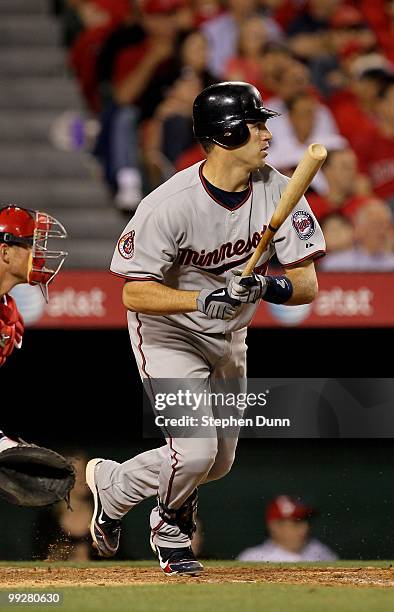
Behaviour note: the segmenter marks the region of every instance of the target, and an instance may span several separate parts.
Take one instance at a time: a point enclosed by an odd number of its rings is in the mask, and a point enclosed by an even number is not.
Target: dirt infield
[[[176,576],[169,578],[162,574],[157,567],[107,567],[87,568],[57,567],[48,565],[47,567],[0,567],[0,588],[30,587],[41,588],[56,586],[61,587],[102,586],[123,586],[137,584],[183,583],[187,582],[211,584],[238,583],[272,583],[335,586],[344,585],[357,586],[394,587],[394,567],[383,568],[371,567],[342,567],[307,568],[283,567],[278,568],[262,567],[209,567],[204,574],[199,577],[181,577]]]

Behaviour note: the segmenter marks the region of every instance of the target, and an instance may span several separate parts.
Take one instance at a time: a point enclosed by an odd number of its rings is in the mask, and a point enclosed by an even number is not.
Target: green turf
[[[61,606],[30,605],[17,607],[65,612],[177,612],[250,612],[258,610],[273,612],[390,612],[394,609],[394,589],[374,587],[332,586],[270,584],[236,584],[172,583],[170,578],[167,584],[119,586],[78,587],[58,588],[52,587],[44,590],[51,592],[61,592],[65,598]],[[394,563],[390,561],[340,561],[335,563],[320,563],[290,564],[298,566],[362,567],[371,566],[386,568]],[[120,566],[129,567],[151,567],[153,562],[119,562],[109,561],[97,563],[57,563],[51,565],[74,567]],[[13,563],[1,562],[0,566],[17,566],[21,567],[48,566],[45,562],[37,563],[33,562]],[[209,566],[221,566],[236,567],[248,565],[258,565],[222,561],[205,563]],[[0,605],[1,612],[10,612],[13,607]],[[27,591],[41,591],[44,589],[23,589],[17,588],[18,592]],[[1,590],[1,584],[0,589],[3,596],[9,589]]]
[[[359,588],[351,587],[321,587],[297,585],[249,584],[166,584],[162,585],[142,585],[119,587],[72,588],[56,589],[57,592],[62,592],[64,597],[63,604],[59,606],[45,606],[45,610],[59,610],[59,612],[123,612],[129,610],[135,612],[250,612],[261,610],[272,612],[392,612],[394,605],[394,596],[392,590],[366,587]],[[23,607],[44,609],[44,606],[29,605]],[[10,612],[11,607],[0,606],[0,610]]]

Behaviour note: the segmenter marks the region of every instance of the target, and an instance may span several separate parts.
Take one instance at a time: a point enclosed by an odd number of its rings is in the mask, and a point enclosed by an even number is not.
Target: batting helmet
[[[246,124],[254,122],[263,122],[280,114],[264,107],[262,98],[257,88],[247,82],[222,82],[205,88],[196,98],[193,107],[193,119],[194,135],[199,139],[206,139],[226,148],[237,147],[247,142],[250,134]]]
[[[46,300],[48,300],[48,286],[58,272],[68,252],[53,250],[49,248],[48,241],[54,238],[67,238],[67,233],[64,227],[58,220],[44,212],[21,208],[14,205],[8,205],[0,209],[0,242],[12,245],[26,245],[31,247],[31,253],[27,278],[28,284],[39,285]]]

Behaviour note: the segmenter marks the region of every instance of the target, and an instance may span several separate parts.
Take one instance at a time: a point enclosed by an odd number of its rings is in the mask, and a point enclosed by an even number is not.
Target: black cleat
[[[121,521],[116,519],[112,519],[106,515],[102,507],[97,488],[95,478],[95,469],[98,464],[104,460],[100,458],[96,458],[89,461],[86,467],[86,481],[94,497],[94,509],[90,527],[90,531],[94,545],[97,549],[99,555],[103,557],[111,557],[115,555],[118,549],[121,529]]]
[[[204,569],[203,565],[196,559],[191,547],[175,548],[168,548],[155,545],[151,538],[151,545],[152,549],[158,557],[161,568],[166,575],[186,574],[192,576],[198,576]]]

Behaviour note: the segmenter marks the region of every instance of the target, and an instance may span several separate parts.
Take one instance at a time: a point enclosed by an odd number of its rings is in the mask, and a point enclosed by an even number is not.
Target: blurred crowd
[[[117,207],[130,213],[135,210],[143,195],[180,170],[204,158],[204,152],[193,139],[192,106],[194,98],[205,86],[221,80],[239,80],[251,82],[261,91],[265,104],[282,114],[267,124],[273,135],[267,162],[290,176],[307,146],[314,141],[324,144],[329,152],[327,161],[313,183],[307,197],[326,235],[328,255],[319,264],[325,270],[394,270],[393,214],[394,210],[394,0],[217,0],[54,0],[55,10],[62,22],[64,43],[69,48],[69,61],[89,110],[99,119],[100,128],[92,151],[99,162]]]

